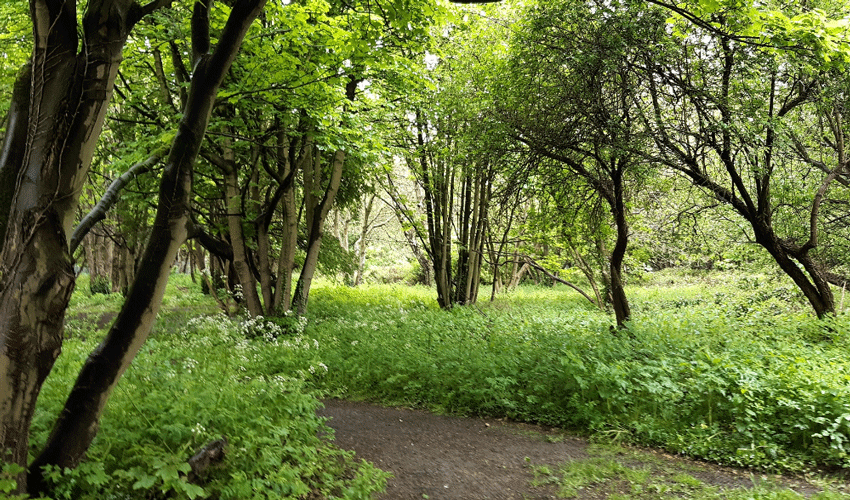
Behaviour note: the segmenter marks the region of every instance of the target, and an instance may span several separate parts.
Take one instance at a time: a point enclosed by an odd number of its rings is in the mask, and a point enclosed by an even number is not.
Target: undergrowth
[[[174,276],[158,324],[109,400],[98,434],[83,464],[75,470],[50,470],[47,476],[53,487],[51,498],[75,500],[91,499],[208,498],[224,499],[337,498],[366,499],[384,488],[388,475],[365,462],[355,462],[351,454],[328,444],[321,436],[331,432],[314,412],[319,403],[315,393],[305,387],[306,380],[323,376],[326,369],[318,357],[317,341],[294,336],[247,338],[251,329],[273,330],[274,324],[258,318],[249,322],[208,314],[210,307],[186,276]],[[34,453],[45,440],[83,361],[107,330],[97,328],[98,317],[111,311],[106,302],[120,303],[120,297],[86,294],[86,286],[69,313],[68,336],[60,357],[42,391],[32,428],[31,447]],[[228,441],[224,461],[211,467],[200,481],[190,482],[188,459],[206,444],[223,436]]]
[[[771,276],[728,275],[682,287],[667,283],[665,275],[648,286],[629,290],[635,316],[627,331],[611,330],[612,318],[581,301],[575,293],[562,289],[525,288],[500,297],[494,302],[442,311],[435,306],[431,290],[396,286],[334,287],[316,289],[312,295],[310,324],[306,332],[320,343],[319,354],[330,370],[317,384],[330,394],[400,404],[430,407],[455,414],[500,416],[580,430],[606,439],[654,446],[719,463],[783,472],[850,467],[850,363],[846,355],[850,341],[847,315],[820,321],[811,316],[793,288]]]
[[[387,285],[315,287],[308,318],[232,319],[214,313],[215,306],[188,277],[174,276],[153,333],[111,397],[99,433],[82,466],[74,470],[49,470],[53,499],[208,498],[366,498],[383,489],[388,475],[321,440],[329,431],[315,414],[319,395],[335,395],[432,408],[457,414],[498,416],[574,429],[605,441],[650,445],[719,463],[779,472],[796,472],[850,467],[850,326],[845,313],[821,322],[812,317],[794,288],[769,275],[686,276],[659,274],[629,291],[634,317],[627,331],[612,330],[612,319],[567,289],[525,287],[476,306],[438,310],[432,289]],[[85,357],[101,339],[122,298],[113,294],[92,294],[83,283],[74,296],[68,315],[64,350],[43,389],[32,428],[32,452],[43,443]],[[187,459],[205,444],[224,436],[228,441],[226,458],[197,482],[189,482]],[[0,478],[0,499],[8,491],[13,471],[4,468]]]

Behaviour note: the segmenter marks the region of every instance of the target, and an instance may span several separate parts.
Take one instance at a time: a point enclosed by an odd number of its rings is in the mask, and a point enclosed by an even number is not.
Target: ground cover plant
[[[687,498],[697,500],[729,499],[734,500],[796,500],[806,498],[821,500],[847,498],[846,494],[833,490],[814,491],[797,486],[793,489],[780,482],[781,478],[749,472],[742,473],[739,481],[721,485],[708,484],[702,477],[705,472],[693,463],[669,460],[647,451],[607,445],[596,445],[588,448],[590,458],[570,460],[556,467],[530,464],[534,477],[531,482],[534,487],[555,486],[557,498],[601,497],[610,500]]]
[[[319,437],[328,431],[314,411],[319,403],[315,393],[305,389],[305,380],[324,373],[324,365],[319,361],[316,341],[294,336],[275,338],[276,325],[257,318],[251,321],[235,320],[216,313],[216,307],[187,276],[174,275],[162,311],[152,336],[127,372],[110,401],[98,435],[83,464],[75,470],[51,470],[48,474],[54,499],[211,498],[228,499],[329,498],[370,498],[372,492],[382,489],[388,475],[366,463],[355,463],[350,453],[335,448]],[[90,295],[83,285],[74,297],[66,331],[67,341],[49,382],[44,387],[33,426],[32,451],[43,443],[83,361],[105,332],[99,318],[109,317],[121,295]],[[207,443],[225,437],[227,441],[225,460],[209,468],[200,481],[190,482],[189,458]]]
[[[844,468],[850,465],[850,363],[845,356],[850,343],[847,315],[819,321],[810,314],[795,289],[778,276],[740,273],[707,276],[655,275],[646,285],[629,289],[636,313],[627,331],[611,330],[612,320],[566,289],[522,288],[489,304],[439,311],[427,289],[397,286],[325,287],[316,291],[307,334],[320,344],[318,354],[330,371],[312,382],[332,395],[370,399],[386,403],[426,406],[458,414],[500,416],[581,430],[610,440],[650,445],[719,463],[781,472]]]
[[[645,444],[723,464],[752,467],[775,473],[847,468],[850,433],[850,365],[846,358],[849,328],[844,313],[825,321],[814,319],[794,288],[772,274],[649,273],[638,286],[630,287],[635,316],[627,331],[611,330],[612,319],[566,288],[522,287],[489,303],[441,311],[430,288],[372,284],[355,288],[324,282],[314,293],[315,306],[307,318],[226,318],[188,276],[174,275],[154,332],[109,403],[100,432],[84,464],[75,470],[49,470],[53,499],[118,498],[367,498],[384,487],[388,475],[319,439],[326,430],[315,414],[319,396],[335,395],[432,408],[457,414],[501,416],[578,430],[605,442]],[[41,445],[86,355],[99,341],[122,297],[115,294],[91,294],[84,277],[71,303],[64,351],[40,399],[32,436],[32,451]],[[529,464],[537,482],[560,487],[566,499],[589,478],[597,478],[596,486],[634,499],[686,493],[693,498],[726,498],[730,495],[676,473],[636,471],[606,455],[585,463],[545,469]],[[227,457],[194,484],[186,460],[205,444],[224,436],[228,439]],[[767,485],[741,492],[741,498],[798,498],[795,493]],[[15,470],[4,469],[0,478],[0,495],[13,491]],[[826,491],[818,498],[841,498],[841,493]]]

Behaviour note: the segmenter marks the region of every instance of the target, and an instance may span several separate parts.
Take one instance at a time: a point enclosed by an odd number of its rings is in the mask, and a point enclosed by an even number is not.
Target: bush
[[[91,295],[100,294],[111,294],[111,285],[108,276],[102,275],[98,275],[90,279],[89,287]]]

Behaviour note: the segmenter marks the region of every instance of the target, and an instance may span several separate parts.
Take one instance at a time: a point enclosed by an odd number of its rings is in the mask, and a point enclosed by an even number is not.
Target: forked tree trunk
[[[474,171],[466,173],[461,219],[460,223],[461,229],[458,263],[457,287],[455,293],[455,304],[474,304],[477,300],[480,284],[480,277],[485,238],[487,230],[487,212],[489,207],[490,195],[489,169],[486,165],[476,167]]]
[[[454,170],[444,162],[430,158],[426,147],[424,125],[421,114],[417,109],[417,141],[419,166],[425,204],[428,239],[428,253],[433,266],[438,305],[444,309],[451,309],[453,301],[452,285],[451,238],[452,234],[451,217],[453,210],[454,190]]]
[[[251,23],[261,11],[265,0],[246,0],[235,3],[214,52],[209,55],[209,3],[196,3],[193,18],[193,40],[196,64],[186,107],[171,148],[161,179],[157,211],[150,238],[143,254],[138,273],[119,314],[106,337],[86,361],[44,448],[29,468],[28,487],[31,493],[41,492],[45,486],[41,466],[50,465],[73,468],[79,464],[97,432],[99,420],[107,400],[118,381],[146,340],[159,309],[172,263],[188,234],[193,165],[201,146],[217,92]]]
[[[295,200],[295,187],[293,182],[289,182],[288,186],[284,186],[281,200],[283,227],[283,235],[280,242],[281,246],[277,266],[277,278],[274,299],[274,308],[276,312],[290,311],[292,304],[292,276],[295,265],[295,256],[297,248],[298,218],[298,212]]]
[[[277,278],[274,293],[274,312],[279,313],[291,310],[293,289],[292,276],[295,266],[295,257],[297,249],[298,223],[300,217],[296,206],[295,185],[294,180],[295,176],[300,169],[305,168],[305,163],[309,161],[312,148],[312,140],[308,135],[297,141],[289,140],[283,131],[280,131],[277,138],[278,176],[281,191],[282,227],[282,236],[280,242],[280,251],[277,264]]]

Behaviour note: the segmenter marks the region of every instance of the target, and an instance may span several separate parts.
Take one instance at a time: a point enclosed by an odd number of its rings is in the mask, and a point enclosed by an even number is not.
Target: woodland
[[[387,477],[316,438],[318,395],[350,396],[548,423],[728,464],[781,472],[840,471],[850,465],[850,329],[843,305],[850,268],[850,158],[846,149],[850,57],[848,4],[832,0],[789,2],[737,0],[503,0],[499,2],[423,0],[8,0],[0,4],[0,449],[3,453],[0,498],[368,498]]]

